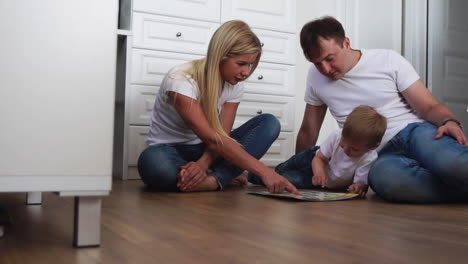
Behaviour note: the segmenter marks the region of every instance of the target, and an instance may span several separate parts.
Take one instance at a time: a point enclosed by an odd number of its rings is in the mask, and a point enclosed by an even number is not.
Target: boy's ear
[[[380,146],[380,142],[378,142],[375,146],[370,148],[370,150],[374,150],[378,148]]]

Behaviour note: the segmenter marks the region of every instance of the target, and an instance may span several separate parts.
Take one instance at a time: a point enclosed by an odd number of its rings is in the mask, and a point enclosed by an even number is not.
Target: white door
[[[465,47],[468,42],[468,21],[466,12],[468,11],[468,1],[462,0],[448,0],[444,1],[434,0],[430,0],[428,4],[428,85],[435,97],[450,108],[450,109],[463,124],[468,127],[468,49]]]

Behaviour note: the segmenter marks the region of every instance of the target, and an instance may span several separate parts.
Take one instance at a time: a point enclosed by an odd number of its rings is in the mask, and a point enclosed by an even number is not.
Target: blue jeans
[[[372,167],[369,173],[369,184],[375,193],[387,201],[392,202],[419,203],[435,203],[465,201],[468,197],[468,147],[460,144],[451,137],[445,136],[438,140],[434,139],[438,127],[428,123],[411,123],[390,140],[379,152],[379,157]]]
[[[144,183],[148,186],[153,189],[169,191],[177,191],[178,189],[176,185],[178,180],[177,176],[181,167],[191,161],[195,161],[199,159],[205,151],[205,143],[191,145],[171,145],[163,144],[150,146],[141,153],[138,162],[138,171]],[[231,132],[231,137],[241,144],[246,151],[255,158],[260,159],[266,152],[277,138],[280,131],[280,124],[276,117],[270,114],[263,114],[254,117],[242,125]],[[211,174],[217,181],[220,189],[227,185],[231,180],[241,174],[244,170],[228,162],[222,158],[219,158],[210,166]]]
[[[312,179],[313,173],[311,163],[319,147],[315,146],[307,149],[293,156],[286,161],[276,166],[275,171],[290,181],[295,187],[300,189],[305,188],[318,188],[312,185]],[[253,174],[249,173],[248,178],[249,182],[256,184],[263,184],[261,178]]]

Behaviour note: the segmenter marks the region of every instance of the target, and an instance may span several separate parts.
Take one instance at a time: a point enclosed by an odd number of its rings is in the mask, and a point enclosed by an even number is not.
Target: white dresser
[[[66,0],[60,1],[50,0],[30,1],[2,1],[0,7],[2,46],[0,50],[0,115],[1,124],[0,151],[0,195],[4,192],[28,192],[27,204],[41,204],[41,192],[53,192],[63,196],[75,196],[75,228],[74,245],[80,247],[97,246],[100,242],[100,227],[101,197],[108,195],[111,188],[112,159],[116,53],[116,37],[118,0]]]
[[[273,166],[293,155],[294,141],[294,70],[296,37],[295,18],[296,0],[258,0],[254,1],[236,0],[209,0],[193,1],[171,0],[131,0],[121,2],[121,16],[118,55],[118,68],[114,160],[114,176],[123,179],[139,178],[136,167],[139,154],[147,147],[146,140],[149,129],[151,114],[156,94],[164,76],[171,67],[182,63],[203,57],[206,53],[207,46],[213,33],[223,22],[234,19],[239,19],[248,23],[261,40],[264,51],[258,68],[245,82],[245,95],[239,107],[234,127],[238,126],[257,114],[264,113],[271,113],[279,119],[282,127],[280,136],[261,160],[269,166]]]

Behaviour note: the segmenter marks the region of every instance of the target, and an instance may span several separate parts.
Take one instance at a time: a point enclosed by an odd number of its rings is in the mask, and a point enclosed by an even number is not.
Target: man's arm
[[[313,145],[315,145],[327,110],[327,105],[315,106],[307,104],[305,110],[303,120],[300,129],[298,133],[296,144],[296,154],[304,150]]]
[[[437,126],[440,126],[435,137],[440,138],[445,134],[453,137],[461,144],[468,145],[468,139],[459,125],[454,122],[447,122],[443,125],[442,125],[446,120],[455,118],[454,117],[453,113],[445,106],[438,101],[430,92],[420,79],[402,92],[402,94],[409,104],[421,117]]]

